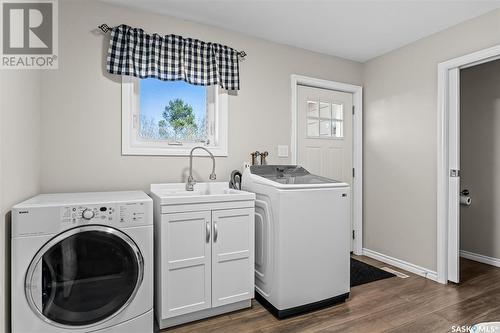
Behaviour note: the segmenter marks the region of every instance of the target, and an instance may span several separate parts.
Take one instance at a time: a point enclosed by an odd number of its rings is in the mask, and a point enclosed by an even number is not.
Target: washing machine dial
[[[86,220],[89,220],[93,218],[95,214],[91,209],[86,209],[84,210],[83,210],[82,214],[82,218]]]

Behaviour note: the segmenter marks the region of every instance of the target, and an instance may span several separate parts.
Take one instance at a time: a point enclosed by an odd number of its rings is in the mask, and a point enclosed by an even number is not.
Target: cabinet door
[[[254,208],[246,208],[244,209],[239,209],[212,211],[212,305],[214,307],[253,298],[254,290]]]
[[[162,315],[163,319],[209,308],[211,307],[211,242],[210,238],[211,228],[211,211],[205,212],[196,212],[172,214],[166,214],[162,216],[161,240],[161,256],[162,270],[161,274],[162,294]]]

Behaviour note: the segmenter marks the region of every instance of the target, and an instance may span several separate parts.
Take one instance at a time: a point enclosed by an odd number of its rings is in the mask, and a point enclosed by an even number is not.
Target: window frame
[[[121,86],[122,96],[122,155],[164,156],[188,156],[192,148],[196,146],[202,146],[210,150],[214,156],[221,157],[228,157],[228,92],[217,86],[213,86],[214,102],[214,116],[212,137],[216,138],[217,145],[213,146],[207,146],[200,143],[192,143],[180,145],[174,145],[161,141],[142,141],[138,139],[138,135],[140,123],[140,79],[132,76],[122,76],[122,82]],[[202,156],[207,154],[197,149],[194,154]]]

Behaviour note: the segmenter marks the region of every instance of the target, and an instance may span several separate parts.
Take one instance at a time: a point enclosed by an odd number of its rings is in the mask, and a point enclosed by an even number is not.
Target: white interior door
[[[353,170],[352,154],[353,150],[352,112],[353,108],[353,95],[349,93],[325,89],[303,86],[299,85],[297,98],[297,164],[302,166],[312,173],[348,183],[352,188]],[[353,249],[353,243],[351,238],[351,252]],[[352,219],[351,220],[351,230],[353,230]]]
[[[457,283],[459,282],[459,254],[460,232],[460,206],[459,202],[460,196],[460,107],[460,90],[459,69],[456,68],[449,71],[449,80],[450,84],[449,99],[449,107],[450,111],[449,124],[449,155],[448,159],[450,172],[449,176],[448,193],[449,198],[448,217],[448,280]]]

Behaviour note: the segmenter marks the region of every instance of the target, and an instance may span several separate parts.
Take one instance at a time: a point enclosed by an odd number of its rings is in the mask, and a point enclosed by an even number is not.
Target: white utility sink
[[[232,189],[230,189],[227,182],[210,182],[206,183],[195,183],[193,191],[186,191],[186,183],[177,183],[155,184],[151,184],[151,193],[161,199],[161,205],[195,204],[202,203],[207,203],[255,200],[255,194],[248,192]]]
[[[152,184],[150,193],[154,203],[155,269],[155,287],[157,291],[158,301],[155,306],[156,318],[161,329],[233,311],[251,307],[251,300],[254,296],[255,252],[255,193],[230,189],[227,182],[195,183],[191,181],[189,186],[193,191],[186,191],[186,183]]]

